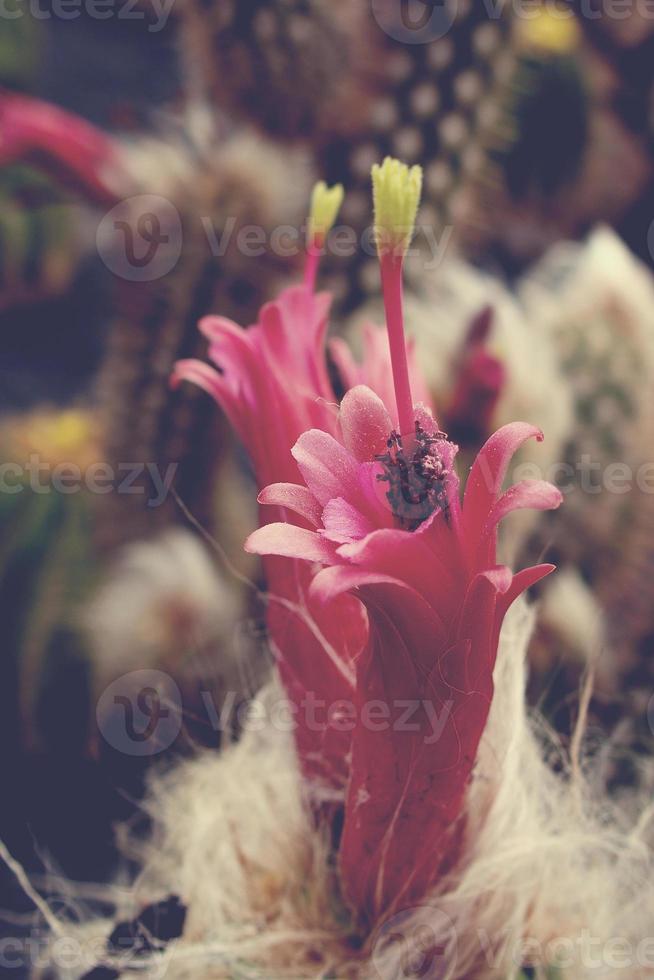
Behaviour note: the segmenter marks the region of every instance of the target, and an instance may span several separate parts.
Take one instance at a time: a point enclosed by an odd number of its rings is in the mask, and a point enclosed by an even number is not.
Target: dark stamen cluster
[[[438,508],[446,510],[447,504],[445,489],[445,480],[448,475],[437,446],[448,438],[442,431],[430,436],[416,421],[414,445],[409,459],[404,448],[402,437],[396,430],[392,432],[387,443],[387,452],[376,457],[384,469],[384,473],[378,475],[377,479],[388,483],[389,487],[386,496],[395,517],[404,529],[414,530]]]

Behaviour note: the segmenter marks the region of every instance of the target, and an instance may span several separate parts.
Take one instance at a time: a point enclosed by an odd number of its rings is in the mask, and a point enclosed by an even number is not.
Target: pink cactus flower
[[[463,833],[462,805],[493,695],[493,672],[503,618],[513,599],[553,569],[545,564],[514,574],[496,561],[497,526],[506,515],[522,506],[543,509],[559,506],[560,493],[542,481],[522,482],[501,493],[510,460],[524,440],[543,437],[537,428],[520,422],[505,427],[490,438],[473,464],[461,502],[455,463],[457,447],[440,431],[428,404],[415,403],[416,381],[404,338],[402,303],[402,262],[415,218],[420,190],[419,171],[389,160],[374,172],[377,229],[389,340],[368,331],[364,363],[359,368],[340,344],[335,357],[348,390],[339,408],[326,369],[324,346],[328,299],[312,293],[321,239],[314,226],[304,286],[291,288],[262,310],[259,323],[245,332],[229,321],[212,316],[201,323],[219,371],[195,361],[179,363],[174,380],[194,380],[216,398],[251,453],[260,487],[261,527],[246,541],[246,550],[263,555],[271,596],[268,623],[283,680],[296,706],[313,694],[329,705],[348,704],[353,717],[351,725],[313,728],[300,710],[296,740],[303,771],[315,782],[316,776],[345,800],[339,860],[343,891],[358,921],[369,924],[423,897],[456,860]]]
[[[299,436],[292,453],[303,480],[299,484],[279,483],[266,487],[259,496],[261,504],[297,514],[300,523],[271,523],[254,532],[246,543],[247,551],[306,562],[310,568],[323,567],[311,579],[309,595],[329,608],[344,595],[356,595],[368,613],[368,642],[355,660],[355,719],[339,866],[345,895],[358,919],[369,924],[423,897],[457,856],[463,801],[492,699],[494,667],[503,617],[516,597],[552,570],[551,564],[529,568],[515,575],[496,561],[497,526],[506,515],[521,507],[548,509],[560,505],[560,491],[543,481],[524,481],[501,493],[509,463],[516,449],[529,438],[543,439],[539,429],[521,422],[506,426],[489,439],[472,466],[462,504],[454,464],[457,451],[425,406],[414,406],[402,324],[401,275],[405,232],[398,240],[387,223],[383,228],[390,236],[380,250],[397,412],[393,417],[379,396],[363,385],[351,389],[342,401],[336,429],[313,428]],[[391,180],[391,192],[417,197],[414,173],[389,161],[377,174],[378,181]],[[387,725],[370,724],[370,705],[384,708]],[[412,726],[401,725],[394,706],[412,711]]]

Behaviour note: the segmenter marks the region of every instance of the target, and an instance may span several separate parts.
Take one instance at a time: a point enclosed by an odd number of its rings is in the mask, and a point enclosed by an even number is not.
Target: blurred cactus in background
[[[254,0],[245,4],[234,0],[185,0],[179,10],[182,22],[183,60],[189,77],[212,103],[234,120],[250,122],[271,138],[299,140],[318,149],[332,135],[354,134],[365,116],[365,105],[357,97],[356,86],[363,76],[368,57],[367,5],[359,0]]]

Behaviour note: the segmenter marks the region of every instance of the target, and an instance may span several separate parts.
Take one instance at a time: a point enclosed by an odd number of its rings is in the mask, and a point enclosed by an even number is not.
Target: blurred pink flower
[[[452,397],[447,409],[447,426],[449,432],[456,433],[463,446],[478,448],[492,431],[492,418],[507,381],[506,370],[503,362],[487,347],[493,323],[494,314],[493,307],[485,306],[474,318],[471,324],[455,369],[456,381]]]
[[[283,291],[277,300],[262,307],[258,323],[245,330],[226,318],[209,315],[199,325],[209,342],[209,354],[217,369],[195,359],[177,362],[172,382],[192,381],[209,393],[220,405],[251,456],[259,488],[273,481],[297,482],[302,477],[290,450],[303,431],[316,427],[325,433],[338,432],[338,403],[327,373],[325,339],[330,301],[328,294],[315,294],[307,286],[294,286]],[[270,639],[289,698],[299,707],[296,737],[299,755],[306,775],[318,778],[332,788],[345,786],[349,740],[333,729],[318,730],[303,723],[305,698],[318,696],[328,704],[353,696],[355,678],[354,659],[368,636],[366,618],[357,601],[345,595],[330,616],[308,593],[312,572],[305,563],[291,563],[272,557],[266,560],[264,569],[270,595],[266,619]],[[261,521],[287,518],[286,505],[276,511],[266,508]],[[296,531],[308,526],[304,517],[295,511]]]
[[[200,323],[200,329],[209,342],[209,356],[216,368],[197,360],[184,360],[177,363],[173,376],[173,385],[182,380],[192,381],[208,392],[220,405],[251,456],[258,479],[264,483],[283,472],[288,479],[297,476],[297,469],[289,451],[301,432],[314,426],[330,432],[337,430],[337,400],[328,377],[325,353],[325,336],[331,299],[326,293],[315,294],[304,286],[293,286],[283,291],[276,301],[268,303],[261,309],[258,323],[245,329],[225,317],[207,316]]]
[[[3,90],[0,94],[0,165],[32,158],[41,165],[55,169],[60,176],[79,185],[84,194],[102,204],[117,201],[126,193],[134,193],[135,189],[126,171],[119,146],[115,140],[82,118],[47,102],[29,96]]]
[[[364,383],[378,395],[390,413],[395,427],[398,423],[393,375],[390,369],[390,354],[388,334],[385,330],[372,323],[368,322],[361,327],[363,355],[361,363],[356,361],[349,346],[342,338],[336,337],[330,340],[329,351],[346,390]],[[407,340],[408,367],[414,402],[433,408],[432,397],[418,366],[415,353],[415,346],[412,340]]]

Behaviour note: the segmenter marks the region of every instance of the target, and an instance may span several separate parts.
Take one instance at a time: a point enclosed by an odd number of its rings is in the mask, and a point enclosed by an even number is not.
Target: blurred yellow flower
[[[35,454],[45,463],[53,465],[64,462],[77,465],[81,470],[102,459],[99,428],[97,420],[90,412],[80,409],[73,408],[60,411],[41,409],[15,417],[5,427],[7,442],[2,456],[22,464]]]
[[[579,25],[573,10],[554,3],[544,3],[527,16],[517,17],[518,41],[523,48],[532,48],[544,53],[555,55],[569,54],[578,47],[581,36]]]

